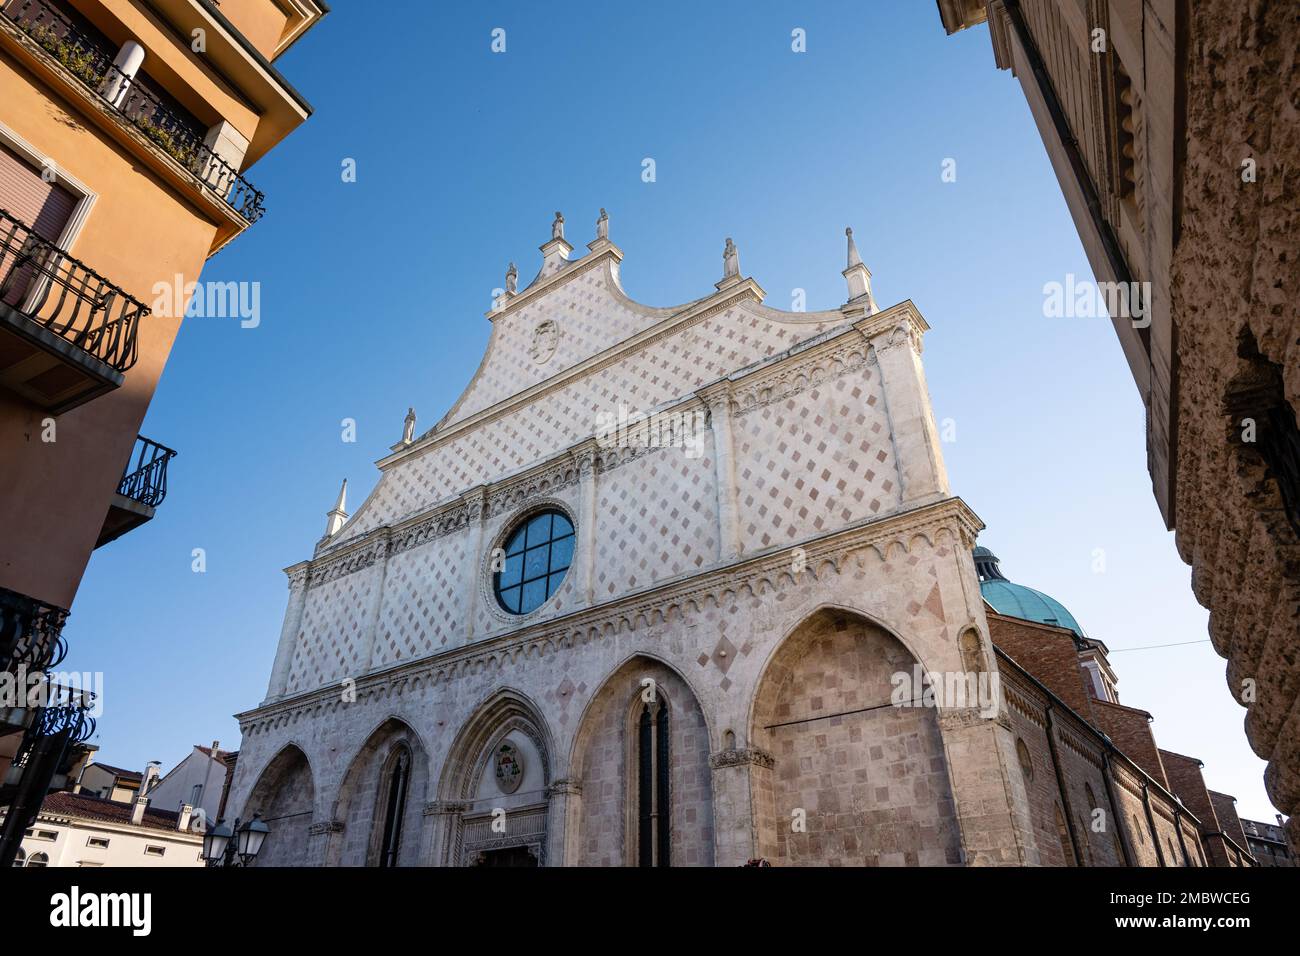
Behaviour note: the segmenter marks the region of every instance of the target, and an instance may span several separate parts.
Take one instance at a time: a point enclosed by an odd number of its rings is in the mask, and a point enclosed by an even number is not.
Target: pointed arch
[[[570,758],[570,775],[581,787],[580,811],[574,823],[577,827],[577,862],[581,865],[712,865],[714,859],[712,773],[709,764],[711,734],[706,715],[693,688],[682,674],[664,660],[638,653],[614,668],[591,697],[581,715]]]
[[[343,825],[341,836],[332,839],[326,857],[327,865],[375,866],[382,865],[412,866],[421,864],[421,825],[429,778],[428,752],[419,734],[404,719],[390,715],[375,727],[353,757],[335,799],[332,819]],[[406,762],[402,772],[400,799],[394,801],[392,770],[404,753]],[[384,842],[395,830],[397,837],[395,845]],[[394,820],[390,812],[396,803],[400,817]]]
[[[772,763],[755,786],[755,815],[759,855],[778,865],[940,865],[961,863],[961,839],[938,714],[922,691],[925,670],[916,656],[899,637],[863,613],[825,605],[807,615],[778,643],[764,665],[750,706],[749,745],[770,755]]]
[[[243,815],[246,820],[258,813],[271,830],[255,862],[261,866],[303,866],[309,863],[310,828],[315,818],[316,787],[311,765],[303,749],[294,743],[288,743],[263,768],[244,805]]]
[[[464,800],[472,797],[490,758],[490,744],[517,728],[534,741],[541,759],[544,785],[552,782],[554,745],[552,735],[540,709],[525,693],[506,686],[495,691],[474,707],[470,717],[458,732],[443,767],[438,786],[438,795],[440,800]]]

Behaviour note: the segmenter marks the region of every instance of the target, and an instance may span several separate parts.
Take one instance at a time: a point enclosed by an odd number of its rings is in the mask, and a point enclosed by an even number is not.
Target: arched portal
[[[547,842],[553,747],[548,729],[537,708],[524,694],[504,688],[482,703],[459,732],[443,770],[439,790],[441,863],[456,866],[539,866],[548,863]]]
[[[271,831],[254,862],[259,866],[304,866],[309,864],[309,831],[313,820],[315,793],[314,780],[308,759],[301,749],[291,744],[282,749],[264,769],[245,804],[243,813],[246,820],[258,812]]]
[[[822,610],[802,622],[774,652],[759,683],[752,710],[751,742],[774,757],[769,786],[756,787],[755,810],[760,855],[777,865],[942,865],[960,863],[960,834],[935,707],[925,706],[916,659],[898,639],[864,618],[836,610]],[[906,705],[895,705],[894,692],[903,686]]]
[[[332,838],[327,855],[327,865],[356,866],[420,866],[422,814],[428,780],[428,760],[424,746],[412,728],[399,718],[389,718],[373,731],[352,760],[336,799],[333,821],[342,822],[343,831]]]
[[[578,816],[577,862],[581,865],[706,866],[714,862],[713,797],[709,763],[710,737],[704,714],[691,688],[676,671],[654,658],[634,657],[616,670],[606,681],[585,710],[574,745],[572,773],[581,786],[581,810]]]

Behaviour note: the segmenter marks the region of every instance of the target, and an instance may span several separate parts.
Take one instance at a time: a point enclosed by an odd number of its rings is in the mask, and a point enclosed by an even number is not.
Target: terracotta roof
[[[214,752],[211,747],[195,745],[195,749],[214,759],[224,763],[231,754],[231,752],[219,749]]]
[[[142,772],[125,769],[97,761],[87,766],[92,766],[100,768],[118,777],[126,778],[141,782],[143,776]]]
[[[131,826],[132,804],[108,800],[87,795],[68,792],[49,793],[41,807],[41,813],[80,819],[107,822]],[[177,831],[178,812],[146,808],[140,826],[151,829]]]

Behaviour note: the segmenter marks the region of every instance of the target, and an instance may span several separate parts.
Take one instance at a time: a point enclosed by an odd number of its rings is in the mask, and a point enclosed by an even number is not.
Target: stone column
[[[715,846],[714,865],[720,867],[742,866],[748,860],[761,856],[758,843],[756,793],[761,787],[758,777],[771,772],[774,762],[772,755],[758,748],[727,749],[710,755],[709,764],[712,771]]]
[[[719,529],[719,558],[724,565],[736,561],[742,552],[740,540],[739,519],[735,472],[735,447],[733,438],[730,384],[725,381],[696,393],[709,409],[715,468]]]
[[[466,618],[466,644],[473,640],[475,619],[478,576],[484,564],[484,521],[487,509],[486,490],[481,486],[465,494],[465,501],[467,554],[473,555],[467,563],[463,585],[463,602]]]
[[[388,559],[391,548],[391,539],[386,535],[374,545],[374,562],[370,572],[374,578],[372,593],[363,613],[364,629],[362,638],[365,649],[361,673],[368,672],[373,664],[378,633],[380,613],[382,609]]]
[[[545,789],[548,799],[546,842],[546,865],[551,867],[576,866],[579,853],[578,840],[582,788],[579,782],[568,780],[556,780]]]
[[[310,562],[304,562],[286,569],[290,594],[289,600],[264,704],[283,696],[286,691],[307,595],[307,586],[310,570]]]
[[[970,866],[1040,866],[1039,852],[1033,832],[1024,780],[1015,757],[1014,736],[1005,713],[991,718],[982,717],[978,708],[956,708],[939,712],[939,724],[960,833],[964,864]]]
[[[918,314],[905,310],[901,314],[892,309],[859,321],[855,325],[870,342],[880,377],[901,481],[901,498],[904,505],[917,504],[949,496],[950,492],[935,421],[921,361],[922,337],[925,330],[924,321]]]
[[[433,817],[433,825],[428,828],[428,846],[423,852],[422,858],[430,866],[459,866],[459,860],[453,858],[455,829],[459,816],[469,808],[471,804],[461,801],[435,801],[424,806],[423,818]]]
[[[594,578],[596,542],[595,537],[597,481],[596,476],[596,455],[593,449],[579,453],[578,462],[580,480],[578,521],[575,559],[578,563],[579,578],[576,584],[578,592],[583,596],[588,607],[595,602],[595,582]]]
[[[100,88],[101,95],[115,107],[121,107],[146,56],[146,50],[135,40],[128,40],[123,45],[114,59],[113,70],[108,73]]]

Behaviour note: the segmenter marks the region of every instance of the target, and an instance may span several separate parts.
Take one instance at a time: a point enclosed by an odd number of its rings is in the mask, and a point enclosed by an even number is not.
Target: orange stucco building
[[[62,653],[60,631],[94,550],[150,519],[166,492],[167,436],[153,442],[137,435],[185,314],[184,295],[170,308],[153,308],[159,283],[196,282],[207,258],[257,223],[265,201],[245,173],[309,116],[312,108],[277,70],[273,61],[329,11],[320,0],[0,0],[0,478],[0,669],[38,673],[58,663]],[[68,728],[58,742],[51,711],[0,700],[0,803],[21,804],[39,765],[64,763]]]

